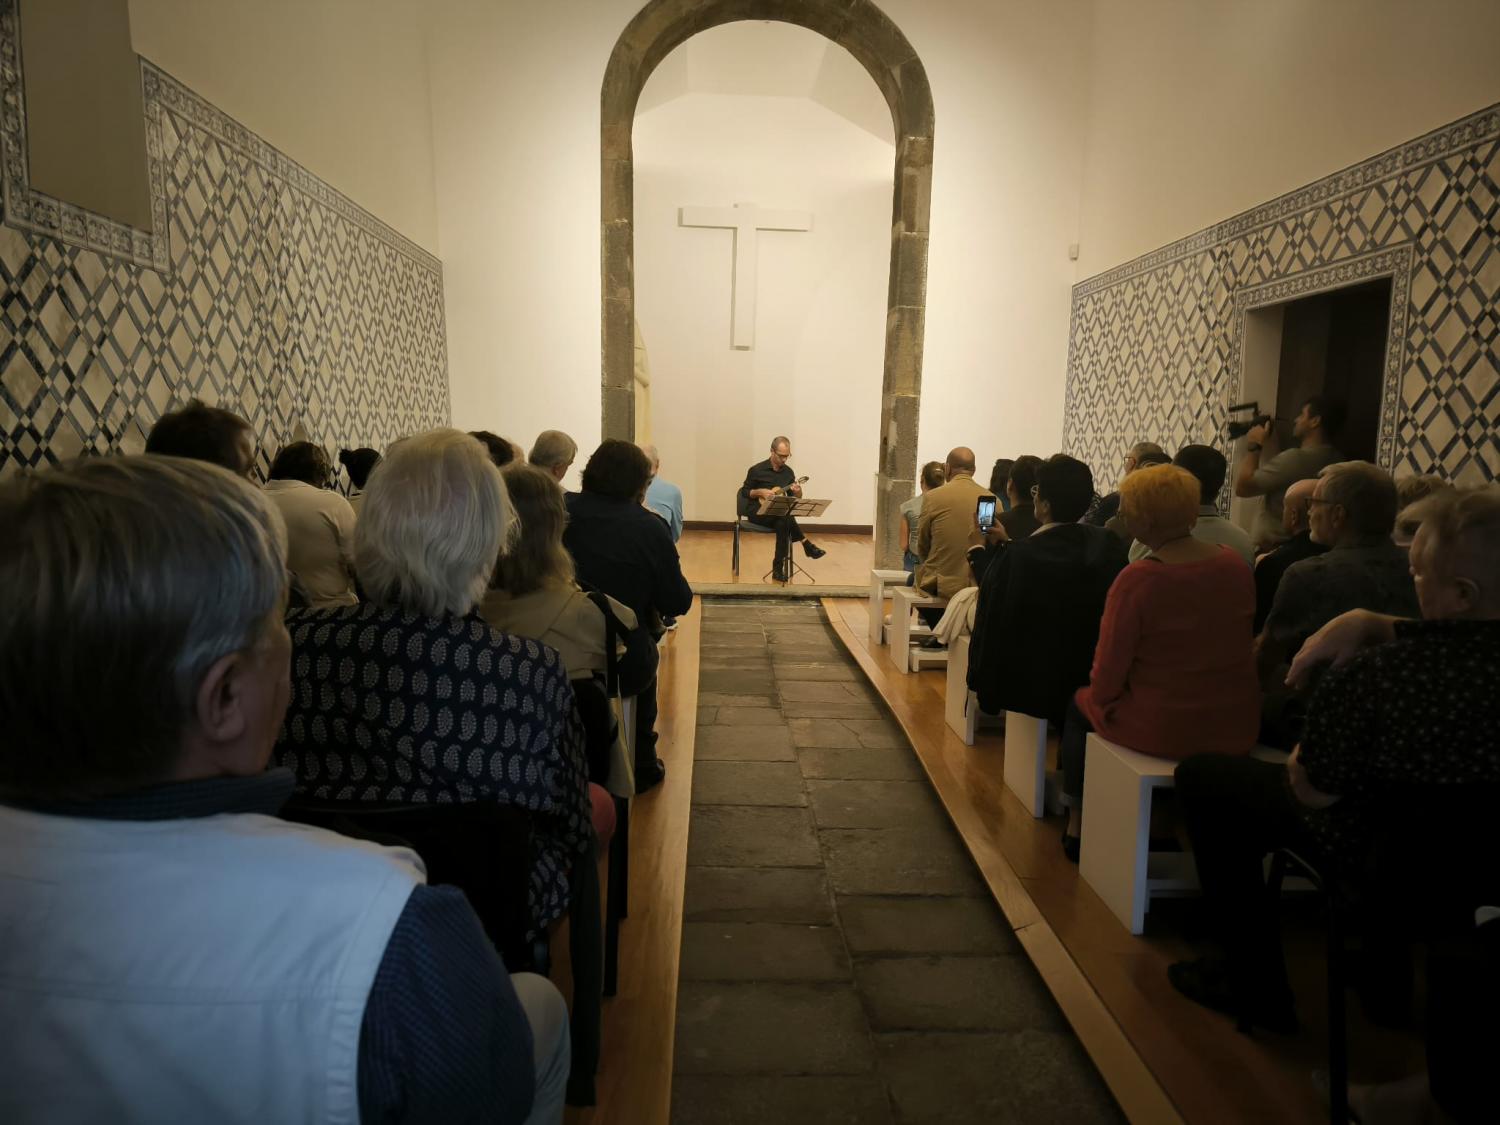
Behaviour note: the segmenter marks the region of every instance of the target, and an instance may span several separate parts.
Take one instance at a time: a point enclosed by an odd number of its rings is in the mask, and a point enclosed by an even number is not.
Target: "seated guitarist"
[[[791,542],[801,541],[808,559],[821,558],[826,552],[807,539],[793,516],[774,517],[757,515],[761,500],[781,495],[802,496],[801,485],[787,462],[790,455],[790,442],[786,436],[777,436],[771,443],[769,458],[750,467],[739,495],[740,514],[760,526],[774,529],[777,534],[773,579],[783,583],[790,579]]]

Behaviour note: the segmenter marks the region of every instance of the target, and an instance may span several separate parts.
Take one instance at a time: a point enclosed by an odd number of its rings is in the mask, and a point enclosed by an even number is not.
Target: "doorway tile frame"
[[[1407,333],[1410,281],[1416,250],[1410,242],[1371,254],[1338,262],[1334,265],[1293,273],[1235,291],[1234,316],[1228,367],[1241,402],[1246,394],[1244,341],[1247,315],[1255,310],[1291,302],[1379,279],[1390,279],[1392,284],[1383,367],[1380,421],[1377,437],[1377,462],[1392,473],[1397,467],[1396,436],[1401,374],[1406,369]]]

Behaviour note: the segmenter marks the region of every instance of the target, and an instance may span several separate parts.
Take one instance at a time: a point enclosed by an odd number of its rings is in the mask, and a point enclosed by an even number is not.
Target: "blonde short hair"
[[[512,525],[513,513],[501,475],[481,442],[455,429],[438,429],[396,442],[369,477],[355,534],[355,565],[363,590],[372,600],[429,616],[469,613],[479,601],[489,583],[495,561]]]
[[[1201,485],[1197,477],[1177,465],[1154,465],[1136,470],[1123,478],[1119,487],[1121,512],[1152,527],[1161,529],[1190,528],[1196,524],[1201,500]]]
[[[576,442],[567,434],[558,430],[545,430],[537,437],[528,456],[529,463],[542,468],[550,469],[571,464],[576,460],[578,448]]]
[[[89,457],[57,468],[13,477],[0,488],[0,731],[0,792],[37,797],[87,797],[139,788],[170,776],[204,676],[223,657],[256,647],[282,612],[287,583],[285,530],[280,517],[259,489],[219,465],[168,455]]]

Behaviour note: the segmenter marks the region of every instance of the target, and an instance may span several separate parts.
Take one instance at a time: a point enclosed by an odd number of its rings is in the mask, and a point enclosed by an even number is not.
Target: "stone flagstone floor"
[[[1120,1121],[1120,1114],[976,872],[899,728],[841,648],[817,606],[706,600],[703,605],[700,687],[675,1053],[672,1120],[677,1125],[884,1125]]]

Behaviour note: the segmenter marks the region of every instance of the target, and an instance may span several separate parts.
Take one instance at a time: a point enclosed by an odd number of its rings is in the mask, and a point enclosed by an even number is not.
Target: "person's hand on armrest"
[[[1336,803],[1340,798],[1320,791],[1312,785],[1300,760],[1301,745],[1294,749],[1286,763],[1289,782],[1293,794],[1300,803],[1309,808],[1316,809],[1324,809]]]
[[[1312,672],[1324,664],[1337,667],[1345,663],[1364,648],[1394,640],[1394,627],[1399,618],[1358,608],[1336,617],[1310,636],[1292,661],[1286,679],[1287,685],[1298,690],[1306,685]]]

